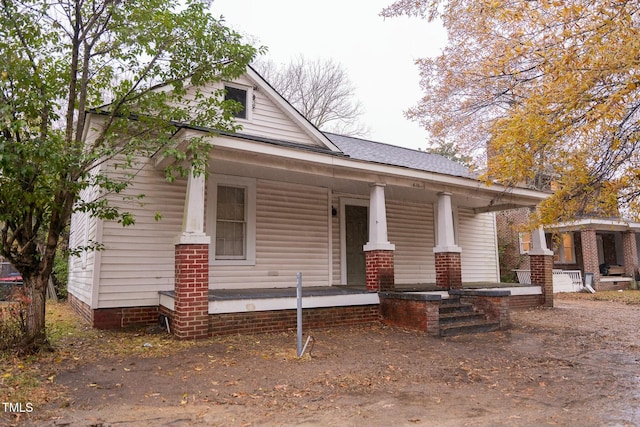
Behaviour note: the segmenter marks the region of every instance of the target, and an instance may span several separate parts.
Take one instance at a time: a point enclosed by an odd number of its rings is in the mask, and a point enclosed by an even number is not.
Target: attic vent
[[[225,100],[232,100],[237,102],[242,105],[242,109],[234,114],[235,117],[245,119],[247,118],[247,90],[229,86],[225,86]]]

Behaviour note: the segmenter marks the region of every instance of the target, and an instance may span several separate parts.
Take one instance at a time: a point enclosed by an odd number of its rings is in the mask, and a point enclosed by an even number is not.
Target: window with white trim
[[[216,259],[246,259],[246,188],[242,187],[227,186],[219,185],[217,189],[216,224]]]
[[[234,264],[251,265],[255,263],[255,180],[246,178],[215,175],[210,178],[209,187],[207,226],[208,232],[212,237],[211,253],[210,257],[215,264]]]
[[[253,100],[254,96],[252,87],[229,83],[225,83],[224,87],[225,91],[224,101],[232,100],[238,103],[243,107],[233,114],[237,119],[251,120],[251,115],[253,107]]]
[[[561,233],[558,240],[554,242],[554,262],[561,264],[572,264],[576,262],[574,241],[573,237],[573,233]]]

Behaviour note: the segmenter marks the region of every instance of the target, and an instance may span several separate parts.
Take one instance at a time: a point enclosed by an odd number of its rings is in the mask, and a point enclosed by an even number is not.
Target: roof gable
[[[252,67],[248,66],[246,74],[227,84],[235,84],[248,89],[251,112],[249,119],[236,119],[243,128],[236,134],[270,139],[317,147],[335,152],[340,151],[327,137],[304,117],[265,80]]]

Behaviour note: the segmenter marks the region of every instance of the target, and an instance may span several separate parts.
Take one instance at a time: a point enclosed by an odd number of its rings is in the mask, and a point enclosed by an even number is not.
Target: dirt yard
[[[315,341],[310,353],[298,360],[295,356],[295,333],[230,337],[193,345],[168,356],[106,356],[85,364],[80,357],[71,358],[55,368],[55,387],[60,397],[20,417],[0,415],[0,424],[27,426],[275,426],[286,425],[311,426],[526,426],[559,425],[640,426],[640,307],[611,302],[557,299],[555,308],[512,312],[512,330],[441,339],[395,328],[376,326],[310,331]]]

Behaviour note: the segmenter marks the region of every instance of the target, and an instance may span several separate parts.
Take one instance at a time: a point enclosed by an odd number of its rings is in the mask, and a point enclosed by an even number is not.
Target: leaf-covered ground
[[[309,331],[315,340],[309,354],[297,359],[295,333],[225,337],[196,343],[175,341],[163,334],[149,334],[144,331],[110,333],[84,328],[64,304],[51,306],[52,337],[59,351],[25,360],[2,358],[0,400],[33,403],[33,411],[19,416],[0,412],[0,423],[30,426],[189,426],[210,425],[249,426],[272,425],[374,425],[515,426],[544,425],[640,425],[640,410],[636,404],[640,396],[640,338],[637,333],[640,314],[639,292],[624,292],[627,303],[587,300],[582,295],[558,296],[555,309],[536,309],[512,312],[512,330],[443,339],[381,325]]]

